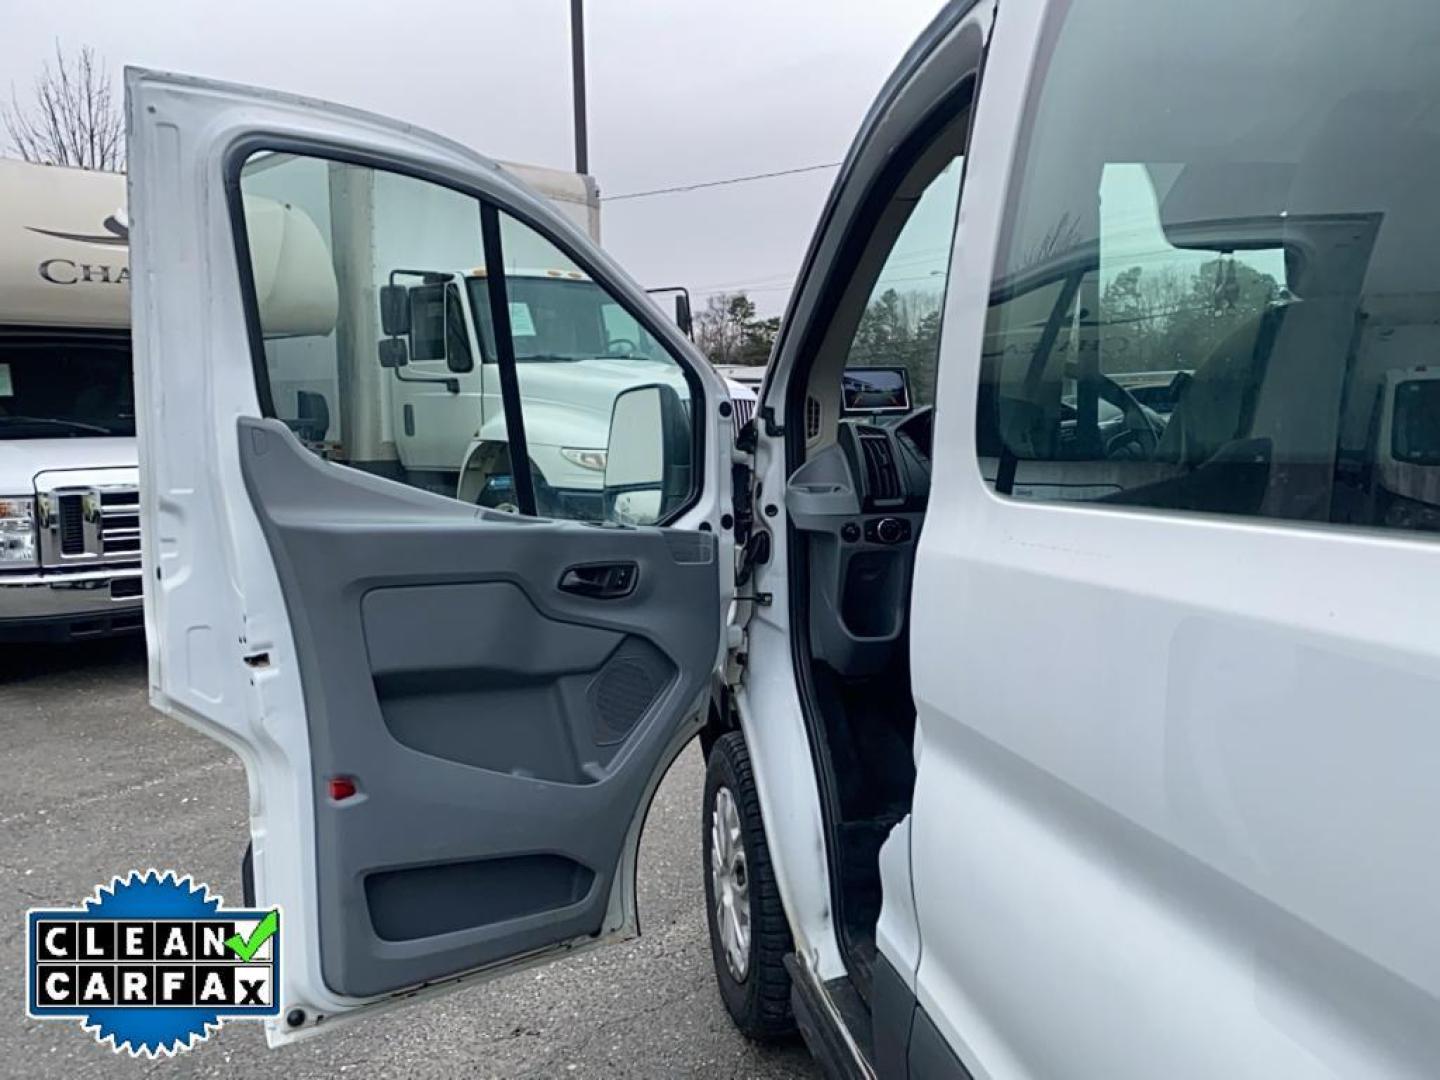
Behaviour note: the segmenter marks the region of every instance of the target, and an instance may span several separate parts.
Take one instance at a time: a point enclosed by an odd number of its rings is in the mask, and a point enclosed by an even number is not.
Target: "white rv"
[[[131,355],[124,176],[0,161],[0,442],[0,639],[76,638],[141,628],[139,518]]]

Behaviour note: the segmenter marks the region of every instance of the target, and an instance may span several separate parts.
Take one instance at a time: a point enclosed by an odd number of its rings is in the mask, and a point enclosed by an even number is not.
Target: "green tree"
[[[1111,373],[1152,370],[1192,369],[1204,361],[1231,331],[1255,318],[1279,297],[1280,288],[1275,278],[1231,257],[1210,259],[1188,272],[1171,265],[1150,273],[1137,266],[1118,273],[1102,290],[1098,323],[1103,368]]]
[[[780,326],[780,318],[776,316],[765,319],[753,319],[745,326],[740,355],[739,363],[754,366],[763,366],[767,364]]]
[[[891,286],[872,298],[861,318],[851,345],[846,366],[901,366],[906,368],[911,385],[913,403],[918,404],[933,404],[941,318],[940,304],[941,295],[938,291],[913,291],[901,293]]]
[[[1165,328],[1162,354],[1167,367],[1193,367],[1210,355],[1223,339],[1245,322],[1254,320],[1278,297],[1280,287],[1274,278],[1232,258],[1217,258],[1202,265],[1192,277],[1188,294],[1179,310],[1170,317]]]

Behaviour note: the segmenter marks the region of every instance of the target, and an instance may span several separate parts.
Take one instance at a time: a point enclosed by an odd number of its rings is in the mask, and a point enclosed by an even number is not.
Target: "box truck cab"
[[[693,737],[706,755],[699,859],[716,985],[736,1025],[758,1039],[799,1030],[833,1075],[864,1077],[1419,1077],[1440,1061],[1440,785],[1440,658],[1434,354],[1440,346],[1440,86],[1433,61],[1440,10],[1419,0],[1390,4],[1383,19],[1312,1],[956,0],[922,34],[878,96],[836,178],[782,323],[755,418],[737,433],[727,385],[617,264],[486,158],[412,126],[281,94],[131,70],[128,77],[146,600],[153,703],[237,750],[251,779],[254,900],[284,907],[286,955],[272,1044],[343,1029],[460,984],[615,943],[637,933],[637,844],[664,769]],[[397,228],[436,200],[456,201],[453,266],[486,268],[468,303],[493,344],[514,484],[514,513],[426,490],[356,456],[371,418],[350,409],[388,339],[368,263],[365,300],[338,306],[325,366],[343,421],[317,456],[276,402],[293,366],[267,350],[247,164],[277,149],[319,163],[340,196],[392,184]],[[574,267],[653,343],[612,395],[598,499],[545,509],[529,431],[547,405],[524,373],[529,324],[517,304],[538,269]],[[337,279],[371,230],[333,211],[315,221]],[[557,446],[595,450],[578,412]]]
[[[569,516],[599,512],[609,427],[615,396],[639,379],[664,381],[681,390],[683,381],[651,334],[576,267],[507,268],[508,311],[515,348],[517,382],[530,408],[526,430],[527,452],[541,512]],[[435,476],[441,489],[467,502],[500,509],[517,510],[515,490],[485,268],[465,272],[391,271],[392,284],[381,287],[382,361],[394,374],[388,387],[399,461],[410,475]],[[746,397],[745,388],[735,387],[731,393]]]

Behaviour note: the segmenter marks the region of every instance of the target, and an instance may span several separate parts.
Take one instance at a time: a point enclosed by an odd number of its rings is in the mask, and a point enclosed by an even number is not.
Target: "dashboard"
[[[878,675],[894,662],[901,661],[915,548],[928,499],[933,441],[933,409],[926,407],[899,417],[842,419],[834,443],[818,451],[790,477],[785,498],[790,520],[808,543],[810,636],[813,654],[843,676]]]

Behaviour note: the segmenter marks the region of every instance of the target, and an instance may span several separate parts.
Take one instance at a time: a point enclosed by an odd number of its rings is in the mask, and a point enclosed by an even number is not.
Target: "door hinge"
[[[766,435],[773,438],[784,435],[786,429],[775,421],[775,411],[773,406],[766,405],[759,410],[759,416],[764,422]]]
[[[758,440],[757,418],[752,417],[741,426],[735,437],[734,446],[738,452],[748,455],[754,454]]]
[[[752,490],[753,472],[746,464],[734,463],[732,467],[732,483],[731,492],[734,523],[733,535],[736,546],[743,550],[750,538],[754,519],[754,511]]]
[[[727,628],[727,647],[725,663],[724,680],[727,687],[735,687],[739,685],[747,660],[748,636],[744,627],[736,624],[729,624]]]

